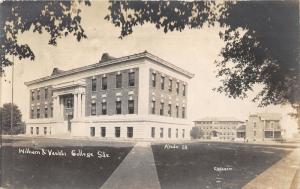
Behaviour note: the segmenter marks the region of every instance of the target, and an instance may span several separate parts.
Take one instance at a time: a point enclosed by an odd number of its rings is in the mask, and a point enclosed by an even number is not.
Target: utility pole
[[[11,129],[10,127],[11,133],[11,137],[13,134],[13,119],[14,121],[13,117],[14,111],[13,112],[14,97],[14,56],[13,54],[12,69],[11,84],[11,127],[10,125]]]

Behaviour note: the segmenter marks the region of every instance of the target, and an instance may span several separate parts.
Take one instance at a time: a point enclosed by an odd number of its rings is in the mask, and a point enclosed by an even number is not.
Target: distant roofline
[[[204,118],[199,119],[192,121],[195,122],[237,122],[244,123],[244,121],[238,119],[233,117],[206,117]]]
[[[89,65],[68,70],[57,74],[44,77],[30,81],[26,82],[25,83],[26,86],[30,86],[30,85],[46,81],[64,76],[65,76],[85,71],[92,69],[111,65],[120,63],[126,61],[139,59],[144,58],[149,58],[149,59],[161,64],[166,67],[171,69],[179,73],[184,75],[190,79],[194,77],[194,74],[191,73],[175,65],[156,56],[146,51],[143,51],[145,52],[135,54],[113,59],[107,61]]]
[[[279,113],[266,113],[262,112],[260,113],[250,114],[249,117],[259,117],[263,120],[267,120],[280,121],[282,119],[282,115]]]
[[[237,122],[244,123],[244,121],[238,120],[196,120],[192,122]]]

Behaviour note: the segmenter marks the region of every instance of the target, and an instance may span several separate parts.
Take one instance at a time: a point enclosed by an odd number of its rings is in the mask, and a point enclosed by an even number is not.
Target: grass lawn
[[[99,188],[119,165],[130,151],[133,146],[123,146],[119,147],[109,146],[91,146],[74,145],[70,146],[61,146],[41,147],[37,146],[28,148],[31,150],[40,151],[43,149],[47,152],[47,150],[57,151],[62,150],[67,155],[63,156],[54,156],[35,154],[23,154],[18,152],[20,147],[12,146],[6,146],[2,147],[2,160],[4,163],[2,169],[2,183],[5,188],[14,188],[23,189],[27,188],[34,189],[51,188],[55,189],[62,188],[70,188],[74,189],[79,188]],[[79,154],[76,156],[71,156],[71,151],[75,150],[77,154],[81,148],[86,153],[93,153],[93,157],[88,158]],[[100,158],[96,155],[98,151],[104,152],[110,156],[106,158]],[[26,149],[26,147],[22,147],[21,149]]]
[[[82,188],[86,189],[93,188],[100,188],[124,159],[133,147],[133,143],[106,142],[93,140],[72,140],[37,138],[17,139],[6,139],[2,141],[4,145],[1,149],[2,157],[2,176],[2,184],[4,188],[31,189],[41,189],[45,188],[49,189],[69,188],[76,189]],[[162,189],[236,189],[241,188],[247,183],[292,151],[294,146],[263,145],[209,142],[200,142],[198,143],[190,143],[185,146],[181,144],[172,144],[171,147],[178,146],[178,148],[166,148],[165,144],[153,144],[152,148],[159,181]],[[37,152],[42,153],[42,148],[46,153],[48,149],[57,152],[62,152],[61,155],[38,154]],[[98,151],[104,152],[110,156],[103,159],[98,157]],[[224,171],[216,171],[215,168],[226,168],[231,169]],[[93,153],[92,157],[88,158],[82,153]],[[32,153],[24,153],[28,148]],[[77,153],[77,156],[72,156],[72,151]]]
[[[180,144],[178,149],[165,149],[163,145],[153,145],[152,147],[158,175],[162,189],[203,189],[207,188],[216,189],[236,189],[240,188],[264,171],[290,152],[292,150],[274,148],[270,146],[256,145],[213,143],[194,143],[192,144],[188,144],[188,150],[182,150]],[[232,168],[232,170],[226,171],[215,171],[214,167]]]

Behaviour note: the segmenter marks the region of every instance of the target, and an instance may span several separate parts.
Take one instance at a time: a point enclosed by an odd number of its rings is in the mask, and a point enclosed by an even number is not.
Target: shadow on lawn
[[[123,160],[133,147],[121,147],[89,146],[81,147],[69,146],[61,147],[29,148],[27,149],[41,152],[36,154],[23,154],[22,149],[26,151],[27,147],[16,147],[6,146],[2,148],[2,160],[4,163],[2,169],[2,183],[5,188],[16,188],[21,189],[25,188],[36,189],[49,188],[53,189],[62,188],[66,189],[69,188],[99,188],[113,172]],[[66,154],[61,156],[49,156],[47,150],[51,150],[57,152],[63,152],[60,154]],[[98,151],[104,152],[110,156],[106,158],[98,158]],[[93,157],[88,158],[82,155],[79,150],[82,150],[83,153],[93,153]],[[75,156],[70,155],[72,150],[79,154]],[[42,155],[42,149],[45,149],[46,154]]]

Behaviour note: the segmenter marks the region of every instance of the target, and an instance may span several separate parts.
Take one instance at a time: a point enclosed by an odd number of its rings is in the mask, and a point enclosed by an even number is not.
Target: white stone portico
[[[85,116],[85,99],[86,83],[83,79],[71,82],[67,82],[59,84],[53,86],[53,102],[54,110],[59,110],[54,112],[54,119],[63,121],[64,119],[64,113],[65,108],[64,101],[64,96],[68,96],[66,95],[72,96],[73,100],[73,105],[71,114],[73,119],[79,119],[84,116]]]

